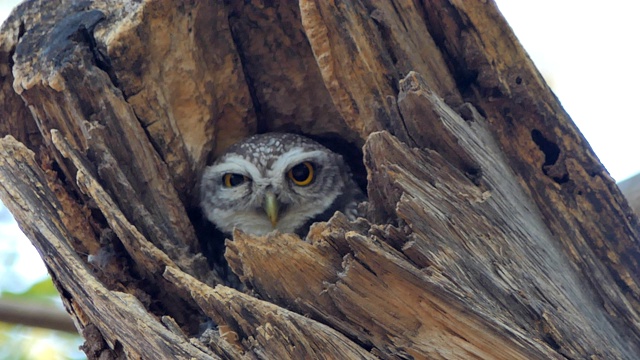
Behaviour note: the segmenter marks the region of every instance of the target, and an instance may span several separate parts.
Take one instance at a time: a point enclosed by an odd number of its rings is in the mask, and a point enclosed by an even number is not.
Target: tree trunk
[[[492,1],[307,0],[291,1],[54,1],[27,1],[3,24],[0,36],[0,136],[0,196],[43,257],[66,306],[86,342],[83,348],[89,358],[328,358],[636,359],[640,353],[640,305],[638,219],[529,59]],[[253,133],[286,130],[308,135],[343,153],[368,190],[367,217],[351,223],[339,212],[328,222],[314,224],[305,240],[289,233],[255,237],[238,232],[228,241],[201,218],[194,189],[203,167],[231,144]]]

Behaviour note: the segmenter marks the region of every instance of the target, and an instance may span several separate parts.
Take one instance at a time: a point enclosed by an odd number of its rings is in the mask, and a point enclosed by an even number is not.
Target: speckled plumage
[[[357,204],[366,198],[354,181],[350,170],[340,155],[331,151],[313,140],[299,135],[284,133],[268,133],[250,137],[232,146],[210,166],[205,169],[200,186],[201,206],[206,217],[225,233],[231,233],[235,227],[247,233],[262,235],[274,230],[304,235],[312,222],[328,220],[335,211],[341,211],[353,220],[357,215]],[[286,174],[290,169],[304,162],[311,162],[315,168],[315,178],[308,186],[297,186]],[[267,193],[273,194],[279,206],[278,219],[274,227],[265,211],[265,198]],[[240,185],[232,187],[224,187],[223,176],[230,173],[242,175],[249,179]]]

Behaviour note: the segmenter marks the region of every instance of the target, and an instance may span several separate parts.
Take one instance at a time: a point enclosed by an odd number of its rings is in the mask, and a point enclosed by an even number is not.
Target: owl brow
[[[283,172],[304,161],[312,161],[318,159],[322,157],[326,157],[326,152],[320,150],[308,151],[304,151],[300,149],[294,149],[284,154],[271,166],[271,170],[277,172]]]
[[[259,171],[254,164],[242,158],[234,156],[235,157],[230,157],[224,160],[224,162],[216,165],[212,165],[211,171],[216,173],[222,175],[226,173],[236,173],[247,176],[255,180],[261,178],[261,176]]]

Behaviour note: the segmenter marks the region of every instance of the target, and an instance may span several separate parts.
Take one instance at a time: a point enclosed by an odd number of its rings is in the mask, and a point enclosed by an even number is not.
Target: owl
[[[223,232],[230,234],[235,227],[249,234],[263,235],[275,230],[285,233],[296,233],[301,236],[307,233],[310,225],[315,222],[328,220],[336,211],[340,211],[353,221],[357,216],[358,203],[365,200],[365,196],[354,180],[348,166],[340,155],[306,137],[288,133],[268,133],[253,136],[233,145],[210,166],[205,169],[200,184],[200,204],[205,216]]]

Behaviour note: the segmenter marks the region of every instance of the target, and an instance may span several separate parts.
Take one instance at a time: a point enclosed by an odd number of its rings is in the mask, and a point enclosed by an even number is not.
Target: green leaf
[[[58,296],[58,292],[54,286],[52,281],[49,276],[41,281],[36,283],[29,288],[25,293],[31,296],[40,296],[45,297]]]
[[[2,292],[0,296],[9,299],[16,299],[33,301],[40,302],[50,303],[54,303],[58,297],[58,293],[52,282],[50,276],[41,281],[34,284],[28,289],[22,293],[18,293],[6,291]]]

